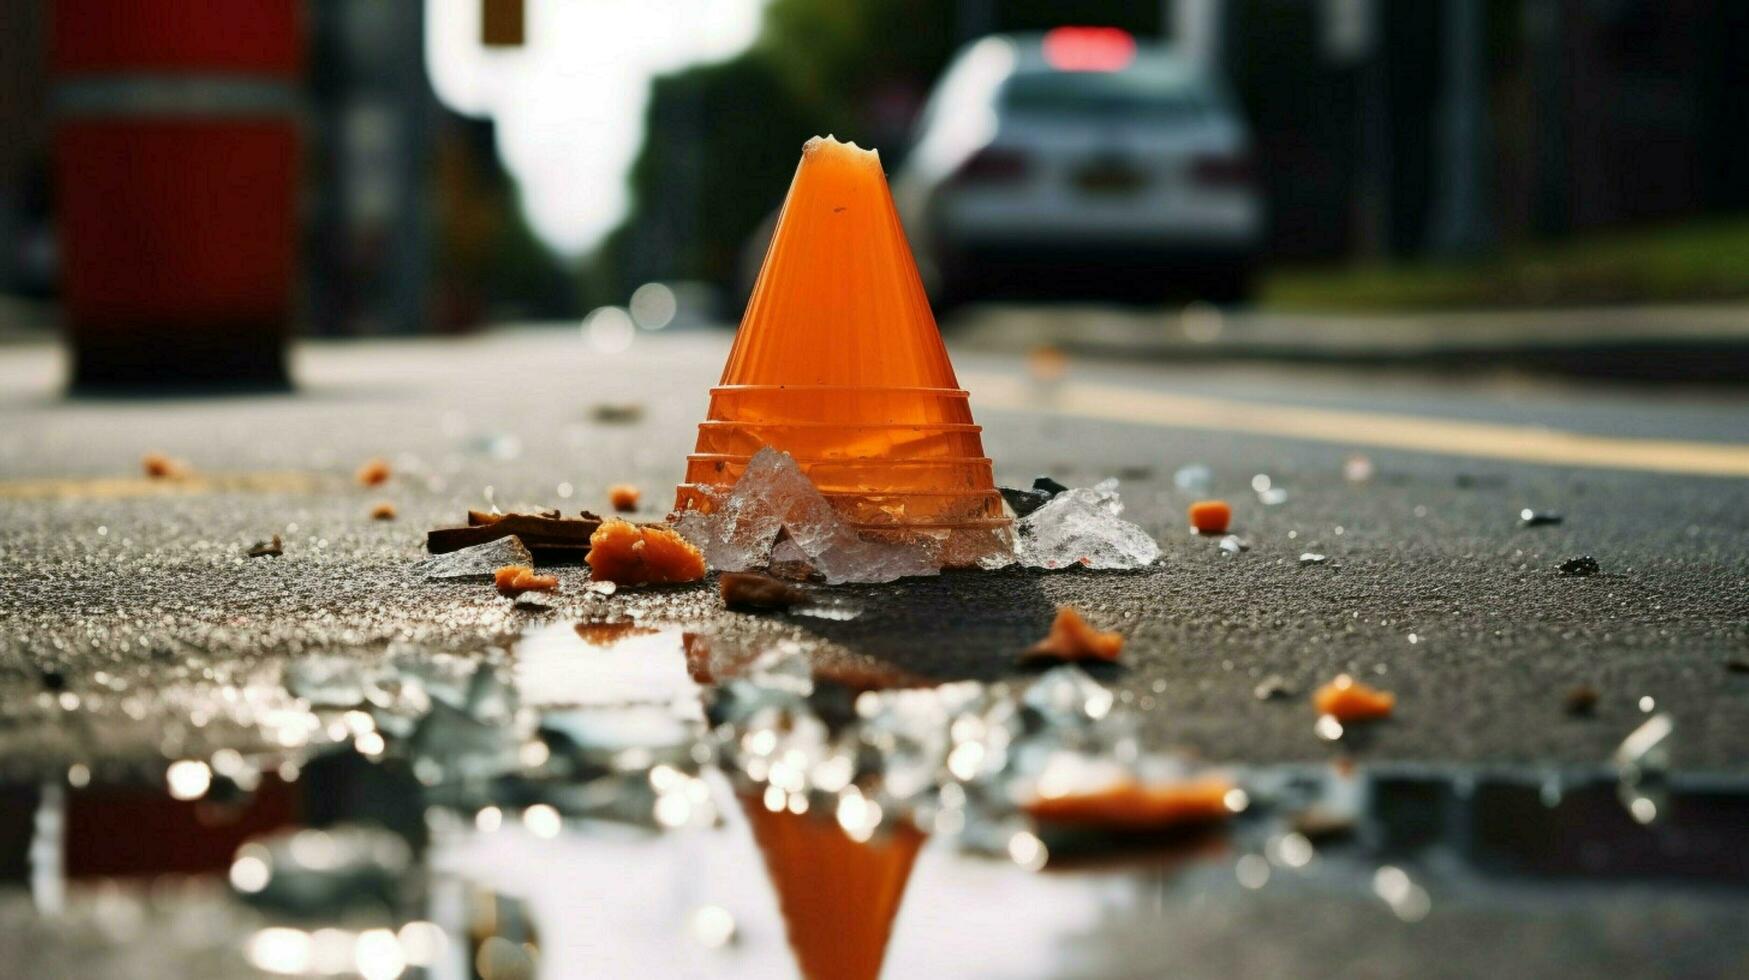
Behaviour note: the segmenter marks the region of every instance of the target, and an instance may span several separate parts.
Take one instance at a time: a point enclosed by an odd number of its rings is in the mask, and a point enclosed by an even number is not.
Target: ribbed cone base
[[[848,385],[758,386],[739,385],[712,388],[708,419],[750,423],[834,425],[851,427],[875,425],[973,424],[968,392],[958,388],[887,387]]]
[[[994,482],[992,463],[982,452],[981,427],[971,423],[966,392],[958,389],[896,388],[841,386],[757,386],[713,388],[709,419],[700,425],[695,454],[689,455],[685,481],[677,488],[676,509],[711,510],[711,491],[727,490],[737,482],[754,454],[766,446],[787,452],[841,515],[866,535],[896,537],[901,530],[936,541],[947,566],[971,565],[1011,547],[1010,527]]]
[[[765,447],[793,446],[792,455],[820,460],[923,459],[982,457],[981,426],[958,424],[898,425],[882,424],[843,426],[826,423],[752,423],[728,421],[708,421],[700,425],[696,453],[749,457]]]

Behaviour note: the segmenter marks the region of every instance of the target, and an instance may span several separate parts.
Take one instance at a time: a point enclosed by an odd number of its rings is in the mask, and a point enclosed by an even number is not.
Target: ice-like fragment
[[[803,582],[816,578],[819,574],[809,557],[788,537],[781,535],[772,549],[768,569],[773,576],[794,581]]]
[[[781,555],[786,562],[804,561],[830,584],[891,581],[901,577],[939,574],[940,561],[933,541],[873,541],[862,538],[854,527],[842,519],[789,455],[766,447],[755,454],[732,489],[712,500],[709,514],[691,510],[681,515],[675,528],[703,552],[709,565],[719,571],[738,571],[768,567],[781,532],[787,545]]]
[[[508,565],[533,566],[533,557],[518,537],[512,535],[453,552],[431,556],[414,563],[413,570],[426,580],[491,580],[495,569]]]
[[[1118,569],[1144,567],[1160,557],[1158,544],[1140,527],[1119,517],[1124,507],[1117,493],[1115,480],[1107,480],[1092,488],[1079,488],[1062,493],[1017,523],[1015,558],[1023,565],[1045,568],[1061,568],[1078,564],[1097,569]]]

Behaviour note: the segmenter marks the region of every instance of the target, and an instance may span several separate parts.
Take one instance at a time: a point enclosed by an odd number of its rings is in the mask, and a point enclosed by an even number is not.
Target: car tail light
[[[1042,52],[1048,65],[1060,71],[1099,72],[1119,71],[1129,65],[1136,56],[1136,41],[1129,32],[1114,27],[1060,27],[1047,32],[1042,41]]]
[[[1028,164],[1025,155],[1013,149],[986,147],[975,154],[962,165],[953,178],[956,183],[1001,183],[1019,180],[1026,175]]]
[[[1191,169],[1193,180],[1198,184],[1217,187],[1238,187],[1251,185],[1255,179],[1255,169],[1250,158],[1242,155],[1227,156],[1205,156],[1196,158]]]

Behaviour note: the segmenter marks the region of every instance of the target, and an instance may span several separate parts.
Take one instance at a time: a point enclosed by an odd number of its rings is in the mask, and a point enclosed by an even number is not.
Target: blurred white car
[[[1037,36],[991,36],[973,43],[956,56],[934,90],[918,123],[918,138],[894,181],[895,194],[924,274],[939,302],[1008,295],[1113,296],[1148,300],[1181,291],[1222,303],[1244,299],[1264,232],[1264,202],[1253,171],[1249,130],[1223,85],[1162,45],[1150,44],[1112,28],[1062,28]]]

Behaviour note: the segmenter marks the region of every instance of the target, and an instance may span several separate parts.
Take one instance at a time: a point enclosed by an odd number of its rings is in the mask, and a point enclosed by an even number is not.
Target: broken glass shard
[[[1105,481],[1093,488],[1079,488],[1057,494],[1049,502],[1016,523],[1015,559],[1025,566],[1053,569],[1079,565],[1103,570],[1145,567],[1160,557],[1159,546],[1142,528],[1119,517],[1124,509],[1116,489],[1116,480]]]
[[[867,541],[844,520],[788,455],[766,447],[753,456],[735,486],[712,501],[709,514],[690,510],[681,516],[676,529],[702,550],[708,563],[717,570],[736,571],[764,568],[770,564],[781,533],[790,547],[784,548],[783,561],[790,563],[805,560],[828,584],[888,582],[901,577],[939,574],[939,560],[933,541]]]
[[[427,580],[490,580],[496,569],[508,565],[533,566],[533,557],[518,537],[512,535],[449,553],[434,555],[416,562],[413,567],[414,571]]]

